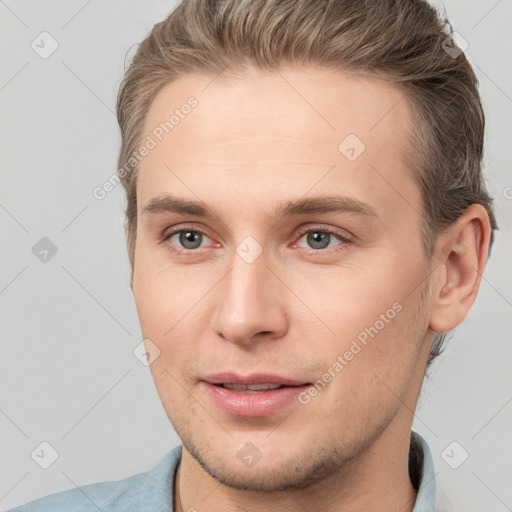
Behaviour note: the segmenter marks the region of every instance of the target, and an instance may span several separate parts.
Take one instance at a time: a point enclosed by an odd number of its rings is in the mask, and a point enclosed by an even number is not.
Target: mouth
[[[215,386],[222,387],[226,389],[240,393],[260,393],[287,387],[298,387],[302,385],[284,385],[265,383],[267,384],[248,384],[248,385],[232,383],[223,383],[219,384],[214,384]],[[307,385],[309,384],[302,384]]]
[[[232,372],[222,372],[205,376],[202,380],[214,385],[235,386],[253,386],[257,385],[274,386],[286,386],[288,387],[304,385],[310,383],[304,381],[269,373],[256,373],[248,375],[243,375]]]
[[[309,387],[311,383],[269,374],[255,374],[248,376],[243,376],[231,373],[208,375],[202,382],[209,397],[217,406],[230,415],[236,416],[253,417],[271,416],[285,407],[290,407],[297,402],[297,397]]]

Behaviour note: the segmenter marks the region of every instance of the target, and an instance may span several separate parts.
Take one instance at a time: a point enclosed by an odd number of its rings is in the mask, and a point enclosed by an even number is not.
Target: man
[[[443,336],[462,322],[474,302],[497,225],[481,173],[484,118],[473,71],[462,53],[456,52],[435,11],[422,0],[377,1],[323,0],[184,0],[141,44],[122,83],[118,100],[118,115],[122,136],[118,173],[127,193],[126,223],[133,292],[153,377],[165,411],[182,442],[152,470],[118,482],[104,482],[58,493],[15,509],[19,511],[314,511],[433,511],[436,506],[435,472],[427,443],[410,427],[426,368],[442,349]]]

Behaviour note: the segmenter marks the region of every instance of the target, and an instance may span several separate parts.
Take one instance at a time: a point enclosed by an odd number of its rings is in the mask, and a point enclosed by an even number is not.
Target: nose
[[[249,263],[234,252],[231,269],[216,288],[216,306],[211,319],[211,327],[216,334],[226,340],[241,345],[250,346],[258,341],[278,338],[284,335],[288,326],[287,310],[285,302],[287,297],[286,288],[274,269],[270,268],[265,253],[259,256],[255,261]]]

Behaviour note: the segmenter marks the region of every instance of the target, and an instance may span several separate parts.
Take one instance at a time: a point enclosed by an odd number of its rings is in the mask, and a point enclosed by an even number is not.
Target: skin
[[[138,213],[135,265],[131,284],[144,338],[150,339],[161,352],[150,367],[163,406],[184,447],[175,486],[174,510],[223,511],[376,511],[391,510],[412,511],[416,495],[407,472],[411,424],[434,334],[455,328],[465,318],[476,297],[486,259],[491,229],[484,207],[473,205],[440,238],[432,261],[425,260],[420,231],[421,194],[404,162],[403,148],[411,121],[410,106],[398,89],[374,78],[359,78],[336,71],[313,67],[285,68],[278,73],[249,72],[238,77],[189,75],[165,86],[153,100],[145,122],[144,138],[193,95],[200,103],[141,161],[137,185]],[[241,374],[267,372],[313,383],[346,352],[357,335],[374,324],[396,302],[403,307],[322,390],[305,405],[296,401],[266,418],[238,418],[219,409],[207,395],[200,380],[209,373],[231,370]],[[374,207],[377,217],[351,213],[310,213],[286,217],[272,216],[279,202],[336,193],[349,196]],[[218,213],[213,219],[169,212],[142,213],[152,198],[171,193],[185,199],[202,201]],[[198,229],[206,233],[188,253],[178,254],[173,249],[185,249],[178,234],[162,242],[172,228]],[[355,161],[349,161],[337,148],[349,133],[356,134],[367,148]],[[236,253],[237,246],[250,235],[263,247],[263,253],[250,264]],[[242,464],[236,453],[249,441],[257,447],[262,458],[250,468]],[[327,248],[318,248],[310,234],[328,228],[351,240],[347,242],[325,234]]]

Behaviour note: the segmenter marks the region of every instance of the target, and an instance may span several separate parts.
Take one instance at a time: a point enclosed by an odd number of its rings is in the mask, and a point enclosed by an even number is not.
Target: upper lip
[[[202,379],[211,384],[237,384],[241,385],[264,384],[276,384],[286,386],[297,386],[304,385],[309,383],[272,374],[264,373],[260,373],[242,376],[233,372],[225,372],[221,373],[217,373],[208,375]]]

